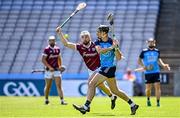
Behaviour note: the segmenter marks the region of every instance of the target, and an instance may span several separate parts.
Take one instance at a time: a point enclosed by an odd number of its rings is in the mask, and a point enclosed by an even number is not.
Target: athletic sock
[[[159,101],[161,100],[157,100],[157,103],[161,102]]]
[[[60,99],[61,103],[64,103],[64,98],[62,96]]]
[[[84,108],[86,111],[89,107],[91,103],[90,101],[86,100],[85,105],[84,103]]]
[[[136,104],[130,99],[128,100],[128,104],[132,107]]]
[[[64,99],[61,99],[61,103],[64,103]]]
[[[147,97],[147,100],[150,101],[150,97]]]

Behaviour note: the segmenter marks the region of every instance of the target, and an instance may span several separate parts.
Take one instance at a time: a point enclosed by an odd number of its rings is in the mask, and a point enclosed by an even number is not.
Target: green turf
[[[101,118],[108,117],[120,117],[118,118],[129,117],[166,117],[170,118],[175,117],[180,117],[180,98],[178,97],[162,97],[161,102],[161,107],[156,107],[156,102],[155,98],[151,98],[152,106],[147,108],[146,103],[146,98],[144,97],[135,97],[133,98],[136,103],[140,105],[139,110],[138,110],[136,115],[134,116],[129,115],[130,113],[130,109],[127,103],[119,99],[117,101],[117,105],[115,109],[113,110],[110,109],[110,99],[107,97],[95,97],[95,98],[92,103],[91,108],[91,112],[84,115],[81,114],[77,111],[73,109],[72,104],[73,103],[79,104],[83,104],[85,100],[85,97],[75,98],[77,97],[71,98],[66,98],[66,100],[69,104],[65,106],[60,105],[58,97],[50,97],[50,104],[48,105],[44,105],[44,98],[42,97],[0,97],[0,117],[44,117],[76,117],[103,117]]]

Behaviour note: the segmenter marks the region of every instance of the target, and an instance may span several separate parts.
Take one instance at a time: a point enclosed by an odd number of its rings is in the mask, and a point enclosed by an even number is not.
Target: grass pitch
[[[72,106],[73,103],[78,104],[83,104],[85,100],[85,97],[73,97],[65,98],[69,105],[65,106],[60,105],[59,98],[57,97],[51,97],[50,95],[50,104],[48,105],[44,105],[44,97],[0,97],[0,117],[34,117],[38,118],[51,117],[49,118],[58,117],[71,117],[69,118],[78,117],[103,117],[101,118],[117,117],[121,118],[125,117],[144,117],[142,118],[149,117],[156,118],[162,117],[166,117],[170,118],[175,117],[180,117],[180,97],[162,97],[161,100],[161,107],[156,107],[156,100],[155,98],[151,98],[152,106],[147,108],[146,103],[146,98],[144,97],[133,97],[133,99],[136,103],[140,105],[136,115],[135,116],[131,116],[130,113],[130,109],[128,104],[122,100],[121,99],[117,99],[116,108],[113,110],[110,109],[110,99],[107,97],[95,97],[91,105],[91,112],[84,115],[83,115],[78,111],[75,110]]]

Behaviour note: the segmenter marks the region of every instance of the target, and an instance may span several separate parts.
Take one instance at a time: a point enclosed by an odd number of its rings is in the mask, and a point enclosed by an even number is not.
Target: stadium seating
[[[41,61],[41,54],[44,48],[47,44],[47,39],[49,35],[54,35],[56,26],[63,22],[64,19],[68,17],[80,1],[72,0],[69,1],[65,0],[20,0],[1,0],[0,3],[0,67],[0,73],[30,73],[33,68],[43,68]],[[84,10],[79,12],[68,24],[64,26],[63,31],[70,35],[70,41],[77,42],[79,41],[79,35],[80,31],[85,30],[89,30],[91,33],[94,41],[96,38],[96,28],[101,24],[108,24],[106,17],[109,12],[113,12],[115,17],[115,32],[116,36],[120,41],[120,47],[125,57],[126,58],[118,63],[118,73],[124,72],[128,68],[137,68],[137,59],[140,52],[145,46],[145,40],[150,37],[154,37],[154,33],[156,28],[156,23],[158,16],[160,0],[105,0],[101,1],[91,0],[87,1],[87,6]],[[64,47],[58,39],[56,43],[60,46],[63,59],[63,64],[68,67],[66,73],[86,73],[87,71],[85,66],[83,62],[78,53]]]

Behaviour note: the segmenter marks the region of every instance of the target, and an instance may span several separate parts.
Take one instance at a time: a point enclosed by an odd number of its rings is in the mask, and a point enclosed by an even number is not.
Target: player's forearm
[[[96,53],[92,53],[94,54],[84,54],[84,56],[88,57],[92,57],[98,54]]]
[[[105,48],[100,48],[98,52],[101,53],[105,53],[109,51],[114,49],[114,47],[112,45],[111,47]]]
[[[63,45],[67,47],[68,46],[68,42],[66,38],[64,36],[62,32],[58,32],[58,34],[62,43],[63,43]]]
[[[120,48],[116,48],[115,51],[115,55],[117,60],[121,60],[122,58],[122,54],[120,50],[118,49]]]
[[[138,64],[144,68],[145,67],[141,59],[139,57],[138,62]]]
[[[62,32],[59,31],[58,34],[60,37],[61,41],[63,44],[65,46],[74,50],[76,49],[76,44],[68,41],[64,36]]]
[[[52,68],[47,62],[45,59],[42,59],[42,63],[45,64],[43,65],[49,68]]]
[[[62,59],[60,55],[58,58],[58,63],[59,69],[62,65]]]
[[[163,67],[165,66],[165,64],[162,60],[161,57],[158,62],[159,62],[160,66]]]

